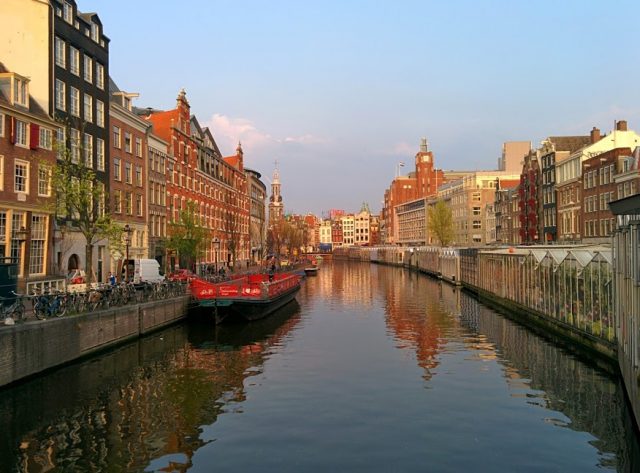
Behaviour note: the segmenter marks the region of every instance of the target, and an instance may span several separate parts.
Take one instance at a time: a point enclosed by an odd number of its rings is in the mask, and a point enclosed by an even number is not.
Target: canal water
[[[221,472],[538,472],[639,471],[640,449],[619,380],[476,302],[465,293],[427,277],[395,268],[339,261],[324,265],[317,276],[306,279],[296,301],[269,318],[249,325],[217,326],[201,320],[178,325],[90,360],[69,366],[0,393],[0,471]]]

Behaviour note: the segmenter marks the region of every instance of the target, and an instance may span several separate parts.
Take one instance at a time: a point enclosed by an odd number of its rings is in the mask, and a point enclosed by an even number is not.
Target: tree
[[[435,205],[428,208],[428,213],[429,227],[440,243],[441,246],[448,246],[453,240],[453,222],[451,209],[444,201],[440,200]]]
[[[96,174],[93,170],[93,157],[91,151],[85,153],[84,144],[78,137],[85,135],[80,131],[73,129],[74,134],[65,133],[69,137],[69,145],[61,141],[56,143],[56,148],[58,155],[58,160],[51,170],[51,187],[55,196],[54,202],[56,217],[61,220],[66,221],[66,227],[71,230],[76,229],[85,237],[86,274],[89,282],[94,282],[93,265],[93,247],[99,241],[108,238],[111,246],[122,244],[122,227],[112,221],[111,216],[105,210],[107,196],[105,190],[104,184],[96,180]],[[73,130],[67,126],[67,131]]]
[[[203,256],[210,241],[210,234],[208,229],[201,225],[197,204],[194,202],[188,201],[185,208],[180,210],[178,222],[170,223],[168,230],[167,248],[177,251],[182,266],[193,268],[196,262],[197,258]]]

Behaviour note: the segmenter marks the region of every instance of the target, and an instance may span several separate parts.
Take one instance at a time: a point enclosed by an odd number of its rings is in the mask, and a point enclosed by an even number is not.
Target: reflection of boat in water
[[[316,266],[308,266],[304,268],[304,271],[307,276],[313,276],[317,275],[319,268]]]
[[[225,320],[257,320],[270,314],[294,299],[297,292],[300,288],[300,275],[288,272],[287,273],[263,274],[251,274],[233,280],[220,283],[214,283],[198,278],[191,281],[191,293],[198,302],[200,307],[210,310],[215,317],[215,322],[219,323]]]

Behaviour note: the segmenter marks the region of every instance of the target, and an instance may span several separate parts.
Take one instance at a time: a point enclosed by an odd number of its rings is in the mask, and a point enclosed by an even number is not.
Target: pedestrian
[[[109,278],[108,276],[109,283],[111,286],[115,286],[116,284],[116,279],[115,275],[111,272],[109,272]]]

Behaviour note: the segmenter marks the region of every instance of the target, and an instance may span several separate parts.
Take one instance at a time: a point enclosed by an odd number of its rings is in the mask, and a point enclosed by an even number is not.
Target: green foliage
[[[441,246],[448,246],[453,240],[453,221],[451,208],[443,201],[439,200],[434,206],[430,206],[428,210],[428,217],[430,230],[436,237],[440,243]]]
[[[196,262],[197,258],[203,256],[210,241],[210,233],[200,222],[199,211],[198,206],[193,202],[187,202],[186,208],[180,210],[179,221],[169,224],[168,233],[167,248],[177,251],[179,256],[184,263],[190,267]]]
[[[110,215],[105,209],[107,197],[105,191],[104,184],[98,181],[92,168],[85,165],[82,143],[77,143],[74,147],[70,140],[69,145],[57,141],[56,146],[58,157],[56,164],[51,168],[51,189],[55,197],[54,202],[56,217],[79,231],[85,238],[86,262],[86,274],[93,279],[92,263],[93,247],[99,240],[107,238],[112,246],[122,246],[122,227],[113,222]]]

